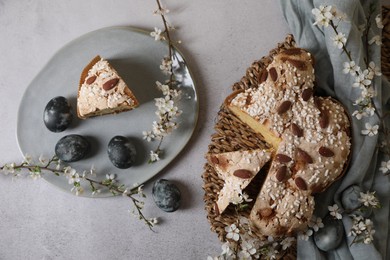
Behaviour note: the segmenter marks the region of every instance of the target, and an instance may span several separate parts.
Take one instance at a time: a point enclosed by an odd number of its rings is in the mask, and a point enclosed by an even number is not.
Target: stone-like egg
[[[86,138],[80,135],[72,134],[73,135],[69,135],[65,136],[58,141],[55,147],[55,153],[60,160],[66,162],[73,162],[78,161],[84,158],[88,153],[90,149],[90,144]]]
[[[318,248],[324,251],[330,251],[336,249],[341,243],[344,237],[344,229],[342,221],[329,218],[324,219],[324,227],[320,229],[316,232],[314,234],[314,241]]]
[[[61,96],[59,96],[50,100],[47,104],[44,110],[43,120],[45,125],[50,131],[55,132],[61,132],[68,128],[72,121],[73,117],[70,104],[66,98]]]
[[[173,183],[168,180],[164,179],[160,179],[155,182],[152,191],[153,198],[157,206],[162,210],[166,212],[173,212],[175,211],[179,208],[181,200],[181,193],[177,186]]]
[[[130,167],[135,163],[136,157],[136,149],[134,144],[127,138],[123,136],[114,136],[110,141],[108,145],[107,153],[110,160],[114,166],[121,169],[125,169]]]

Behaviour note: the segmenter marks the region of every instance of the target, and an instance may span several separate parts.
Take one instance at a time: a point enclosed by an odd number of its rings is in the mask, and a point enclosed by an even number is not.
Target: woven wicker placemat
[[[218,153],[259,148],[268,148],[266,143],[261,138],[261,137],[244,124],[222,104],[218,113],[215,126],[215,132],[211,137],[211,141],[208,147],[208,153]],[[237,221],[237,213],[232,210],[232,208],[228,208],[221,216],[217,214],[214,207],[218,197],[218,192],[222,189],[224,182],[218,176],[213,168],[207,162],[204,166],[204,173],[201,175],[204,182],[203,188],[205,193],[204,197],[205,207],[211,230],[215,232],[220,240],[224,243],[226,234],[225,227]],[[250,67],[246,70],[246,75],[238,82],[232,85],[232,91],[254,87],[258,85],[261,75],[262,70],[272,61],[274,55],[286,49],[293,47],[296,45],[292,35],[288,35],[283,42],[279,44],[276,48],[270,51],[268,55],[252,63]],[[383,7],[383,25],[384,23],[382,42],[382,73],[389,78],[390,72],[390,7]],[[290,251],[283,256],[283,259],[294,259],[296,255],[295,247],[292,247]],[[251,206],[248,209],[239,213],[243,216],[248,217],[250,212]],[[255,232],[260,239],[263,235]],[[267,171],[266,168],[261,171]],[[248,191],[250,193],[257,191]],[[260,173],[259,176],[264,175]]]

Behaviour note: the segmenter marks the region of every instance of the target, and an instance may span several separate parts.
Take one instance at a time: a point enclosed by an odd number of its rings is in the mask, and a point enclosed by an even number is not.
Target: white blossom
[[[346,74],[356,75],[356,74],[360,69],[360,67],[356,65],[357,64],[353,61],[349,61],[351,62],[344,62],[343,67],[344,65],[343,73]]]
[[[366,129],[362,130],[361,129],[361,134],[363,135],[374,136],[378,134],[379,125],[374,125],[373,127],[370,123],[366,123],[365,125]]]
[[[154,138],[155,137],[153,133],[151,132],[153,131],[144,131],[142,132],[143,136],[143,139],[146,140],[148,141],[146,142],[151,142]]]
[[[317,217],[313,215],[308,224],[308,226],[314,230],[316,232],[321,228],[325,227],[324,226],[324,225],[321,218],[319,217]]]
[[[110,182],[113,183],[115,182],[116,175],[114,174],[106,174],[106,180],[112,181]]]
[[[226,237],[227,239],[231,239],[235,241],[238,241],[240,237],[239,232],[239,230],[235,224],[234,223],[229,226],[226,226],[225,229],[226,233],[227,231]]]
[[[359,120],[360,120],[364,117],[367,116],[366,112],[361,110],[355,110],[352,114],[352,116],[354,116]]]
[[[390,161],[389,159],[386,163],[386,161],[382,161],[381,163],[381,167],[378,169],[384,174],[388,173],[390,170]]]
[[[333,43],[338,49],[342,49],[345,44],[347,40],[345,36],[346,35],[340,32],[338,34],[333,37],[332,36]]]
[[[222,255],[223,255],[229,258],[229,257],[233,256],[234,252],[230,247],[230,246],[229,242],[225,242],[225,243],[221,245],[222,251]]]
[[[372,39],[368,41],[369,45],[372,45],[374,43],[379,46],[382,44],[382,40],[380,35],[374,35]]]
[[[242,249],[238,254],[239,258],[242,259],[252,259],[252,256],[255,256],[257,252],[257,250],[252,241],[243,240],[241,244],[241,249]]]
[[[349,233],[348,232],[348,236],[354,236],[361,239],[365,244],[369,244],[372,243],[373,239],[373,235],[375,231],[373,227],[373,223],[370,219],[366,219],[361,216],[353,215],[352,214],[353,224]]]
[[[151,162],[155,162],[160,160],[159,155],[160,154],[153,152],[155,151],[150,151],[150,160]]]
[[[382,22],[381,14],[378,14],[375,19],[377,27],[380,29],[383,29],[384,27],[384,26]]]
[[[74,192],[76,196],[77,196],[81,195],[84,191],[83,187],[79,186],[73,186],[71,190],[71,192]]]
[[[375,113],[375,108],[371,106],[368,106],[364,108],[364,112],[366,115],[373,116]]]
[[[156,27],[155,26],[154,31],[151,32],[150,35],[151,36],[155,38],[155,42],[156,41],[164,40],[164,35],[163,37],[162,33],[161,29],[160,29]]]
[[[332,206],[328,206],[328,210],[329,210],[331,216],[332,216],[336,219],[342,219],[341,211],[338,206],[339,205],[335,204]]]
[[[41,172],[35,171],[30,171],[30,175],[29,173],[30,177],[34,180],[38,180],[37,179],[41,178]]]
[[[164,8],[160,7],[162,8],[159,8],[152,13],[155,15],[165,15],[169,13],[169,9]]]
[[[89,175],[94,176],[96,176],[96,169],[94,165],[95,164],[92,164],[90,170],[89,171]]]
[[[375,195],[375,191],[373,192],[368,192],[370,191],[366,192],[368,193],[360,192],[360,196],[358,200],[363,203],[363,205],[367,207],[371,207],[375,208],[379,207],[379,201]]]
[[[172,74],[172,60],[168,57],[164,57],[162,60],[162,62],[160,66],[161,71],[166,75],[168,75]]]
[[[312,13],[315,17],[315,21],[313,25],[318,25],[326,27],[328,27],[331,20],[332,19],[334,18],[334,11],[335,9],[331,6],[326,6],[320,5],[319,8],[316,8],[312,9]]]
[[[12,174],[16,173],[15,172],[15,170],[16,164],[14,163],[10,163],[12,164],[6,164],[3,166],[3,170],[2,170],[5,175]]]
[[[361,94],[363,98],[372,98],[376,96],[376,93],[373,87],[371,86],[369,87],[363,88]]]
[[[311,229],[306,229],[308,230],[299,232],[298,237],[300,239],[306,241],[308,241],[309,237],[313,234],[313,230]]]
[[[368,77],[368,70],[365,70],[366,72],[359,73],[355,78],[355,83],[353,83],[353,87],[365,88],[365,87],[370,85],[371,84],[371,80]]]
[[[170,94],[170,87],[168,85],[160,83],[159,81],[156,81],[157,88],[162,91],[163,95],[166,96]]]
[[[374,74],[376,76],[381,76],[382,74],[379,66],[375,66],[377,65],[372,61],[371,61],[368,68],[369,74],[371,78],[374,78]]]
[[[92,194],[93,196],[102,192],[101,191],[100,189],[94,189],[92,192]]]
[[[30,164],[33,162],[32,157],[31,155],[27,154],[24,155],[24,159],[23,163]]]
[[[282,249],[285,250],[291,246],[292,246],[295,241],[296,241],[295,237],[287,237],[283,239],[280,244],[282,245]]]
[[[158,224],[159,222],[158,218],[150,218],[149,221],[150,225],[151,223],[153,227],[154,226]]]

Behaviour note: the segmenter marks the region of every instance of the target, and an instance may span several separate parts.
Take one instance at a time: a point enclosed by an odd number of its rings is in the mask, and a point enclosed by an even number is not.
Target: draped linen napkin
[[[347,39],[346,45],[348,50],[352,53],[352,58],[361,68],[365,68],[364,61],[366,49],[359,27],[365,23],[369,10],[369,6],[373,4],[376,8],[373,17],[381,12],[381,3],[377,0],[325,0],[321,1],[315,0],[279,0],[283,14],[297,43],[298,47],[305,48],[314,55],[316,62],[316,89],[320,94],[332,96],[342,102],[351,115],[358,108],[352,104],[360,95],[360,89],[351,87],[355,81],[353,76],[343,73],[343,63],[348,61],[347,56],[335,46],[332,38],[335,34],[332,28],[313,25],[315,20],[311,10],[322,5],[331,5],[347,15],[347,21],[338,23],[338,31],[344,33]],[[312,236],[308,241],[298,240],[298,259],[368,259],[372,260],[379,259],[390,259],[390,228],[389,224],[390,176],[385,176],[379,169],[381,162],[389,160],[387,156],[380,153],[376,147],[383,137],[379,134],[374,136],[365,136],[360,133],[368,122],[372,125],[380,124],[377,116],[363,118],[359,120],[352,116],[353,149],[350,167],[342,179],[335,183],[325,192],[316,196],[316,204],[324,206],[316,207],[315,215],[323,218],[328,212],[327,206],[336,203],[342,208],[341,199],[342,192],[351,185],[359,185],[363,191],[375,191],[382,207],[381,209],[375,209],[370,217],[374,222],[375,231],[373,244],[356,243],[352,244],[353,237],[347,237],[352,225],[352,219],[344,214],[342,221],[345,229],[344,240],[338,249],[328,252],[323,252],[316,247]],[[376,106],[383,114],[389,110],[390,105],[390,83],[383,77],[376,77],[373,83],[377,94],[374,101]],[[373,44],[369,45],[370,60],[379,67],[381,63],[381,53],[380,46]],[[371,29],[369,33],[369,39],[376,35],[381,35],[373,18]],[[390,128],[390,121],[387,117],[386,124]]]

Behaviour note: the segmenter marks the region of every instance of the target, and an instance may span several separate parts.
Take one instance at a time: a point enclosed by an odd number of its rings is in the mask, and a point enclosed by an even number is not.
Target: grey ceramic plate
[[[17,137],[21,153],[37,156],[41,154],[48,158],[54,155],[54,147],[58,140],[67,134],[79,134],[88,138],[92,145],[92,151],[87,158],[69,165],[80,171],[89,170],[93,164],[97,172],[96,179],[104,179],[107,173],[117,174],[117,180],[129,187],[136,183],[141,184],[154,176],[172,161],[186,145],[193,133],[198,118],[198,100],[195,86],[190,71],[181,54],[175,48],[173,61],[175,74],[180,81],[179,87],[184,94],[178,106],[183,112],[178,121],[181,126],[164,140],[162,148],[164,152],[164,158],[153,164],[148,164],[150,150],[154,150],[157,145],[157,141],[149,143],[143,140],[142,131],[151,130],[152,122],[156,120],[154,98],[163,96],[161,92],[156,89],[156,80],[162,82],[166,79],[159,69],[162,58],[168,54],[167,44],[160,42],[156,42],[148,33],[141,30],[129,27],[110,27],[91,32],[76,39],[66,45],[55,54],[29,85],[21,101],[18,114]],[[135,110],[114,115],[108,115],[82,120],[75,117],[70,128],[60,133],[50,132],[43,123],[43,111],[48,101],[57,96],[64,96],[70,101],[75,116],[76,99],[80,74],[84,67],[98,54],[104,58],[108,59],[131,88],[140,102],[140,106]],[[136,145],[138,151],[136,164],[128,169],[122,170],[114,167],[109,160],[107,154],[107,144],[114,135],[122,135],[131,139]],[[44,178],[49,182],[69,192],[72,188],[64,177],[60,177],[45,173]],[[91,196],[89,186],[85,185],[84,196]],[[102,190],[99,196],[111,196],[110,192]]]

